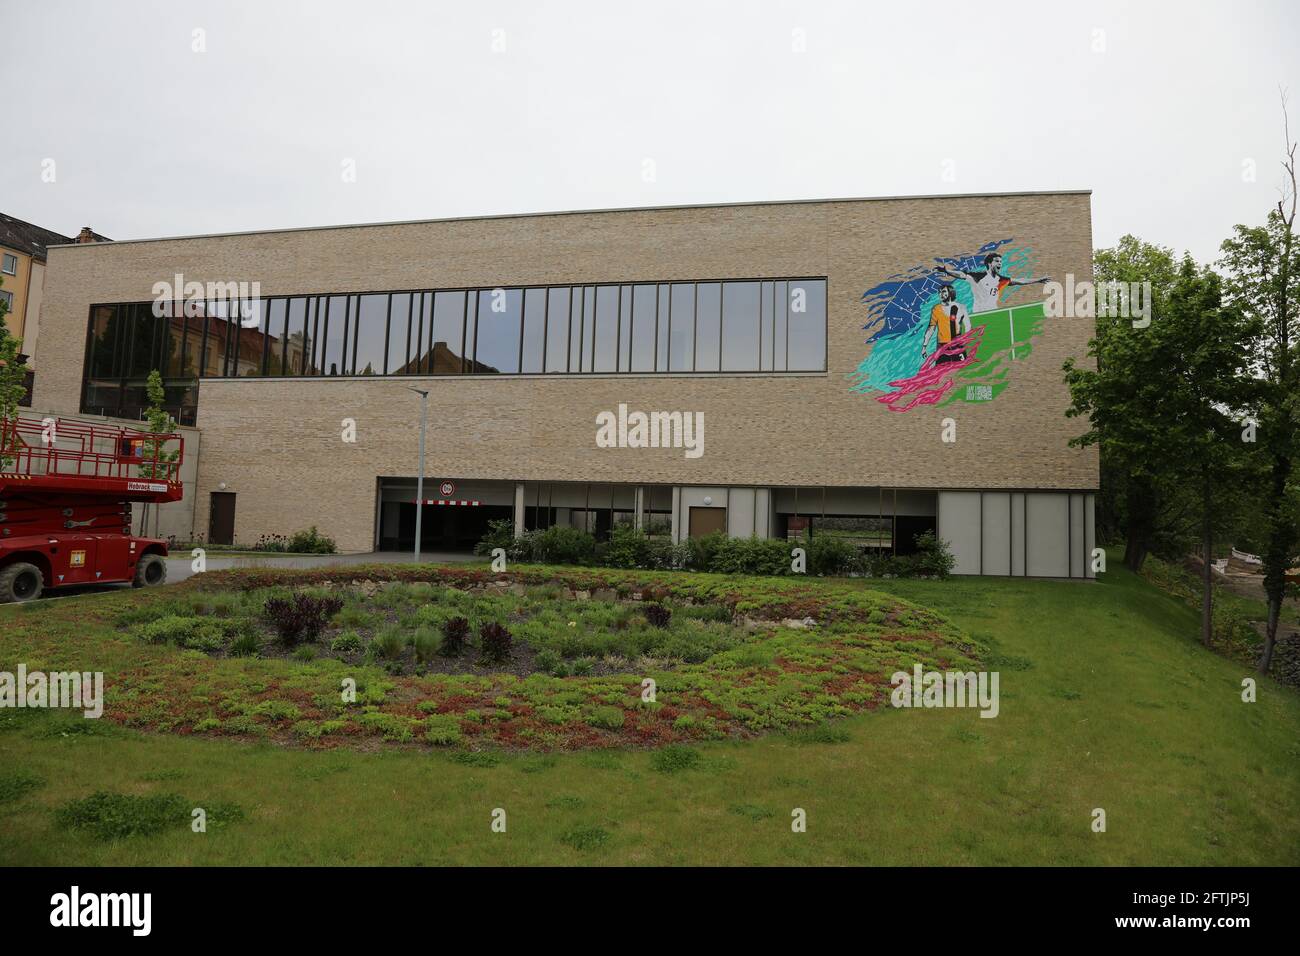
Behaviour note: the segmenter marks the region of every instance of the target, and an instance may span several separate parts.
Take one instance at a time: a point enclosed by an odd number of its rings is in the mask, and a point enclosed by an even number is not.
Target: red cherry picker
[[[158,504],[182,500],[183,489],[179,476],[185,442],[180,434],[155,434],[131,428],[66,419],[19,417],[0,419],[0,603],[35,600],[47,589],[101,583],[130,582],[137,587],[161,585],[166,577],[167,543],[160,539],[137,536],[132,532],[132,506],[134,502]]]

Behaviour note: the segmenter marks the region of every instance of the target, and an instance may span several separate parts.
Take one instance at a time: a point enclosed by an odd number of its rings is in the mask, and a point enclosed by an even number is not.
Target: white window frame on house
[[[0,272],[6,275],[15,276],[17,271],[18,260],[16,256],[8,253],[3,253],[3,261],[0,265]]]

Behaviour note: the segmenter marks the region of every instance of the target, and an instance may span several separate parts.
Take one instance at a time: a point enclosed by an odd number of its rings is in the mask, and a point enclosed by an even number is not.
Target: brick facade
[[[349,551],[373,547],[377,477],[415,474],[420,400],[405,384],[431,389],[427,474],[436,478],[729,485],[878,486],[925,489],[1097,489],[1097,451],[1066,446],[1083,425],[1062,415],[1069,401],[1060,368],[1067,356],[1083,357],[1094,323],[1084,319],[1048,319],[1029,356],[1013,365],[1007,390],[990,404],[917,408],[901,414],[849,389],[848,377],[866,354],[864,290],[907,268],[1008,237],[1034,250],[1040,275],[1091,277],[1090,211],[1087,193],[1046,194],[819,202],[565,214],[351,227],[52,248],[49,259],[35,407],[62,413],[78,412],[90,304],[151,300],[153,284],[181,272],[187,280],[258,281],[263,296],[503,285],[810,276],[828,276],[828,371],[824,373],[206,380],[200,386],[198,426],[204,436],[195,513],[203,531],[209,493],[222,482],[239,494],[236,534],[242,540],[317,524]],[[679,449],[602,449],[595,442],[595,415],[625,402],[633,409],[705,412],[705,455],[688,460]],[[940,421],[949,416],[957,421],[957,442],[942,442]],[[357,421],[356,444],[340,440],[345,417]],[[1029,302],[1043,295],[1035,285],[1021,292]]]

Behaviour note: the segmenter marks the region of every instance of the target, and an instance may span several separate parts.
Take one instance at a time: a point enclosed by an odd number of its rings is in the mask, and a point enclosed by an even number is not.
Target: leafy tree
[[[160,372],[156,369],[150,372],[146,382],[146,393],[149,403],[145,413],[149,434],[154,435],[166,435],[174,432],[176,422],[163,407],[165,393]],[[143,441],[140,475],[144,477],[167,478],[169,470],[168,465],[179,458],[179,449],[168,449],[164,439],[147,438]],[[148,505],[143,507],[142,535],[147,527],[148,517]],[[155,521],[157,516],[157,506],[155,506]]]
[[[1221,264],[1226,272],[1225,292],[1229,302],[1255,321],[1255,334],[1250,343],[1254,374],[1258,377],[1258,444],[1266,470],[1262,506],[1265,518],[1264,539],[1261,551],[1268,608],[1265,641],[1258,669],[1264,674],[1270,669],[1282,604],[1287,590],[1285,574],[1300,555],[1300,508],[1295,467],[1300,457],[1300,247],[1295,235],[1297,204],[1296,143],[1290,139],[1284,99],[1284,194],[1261,227],[1235,226],[1234,236],[1223,243]]]
[[[1184,259],[1169,295],[1162,327],[1155,332],[1169,363],[1165,400],[1160,410],[1172,441],[1182,446],[1184,453],[1168,464],[1171,472],[1197,504],[1203,560],[1202,641],[1209,647],[1213,633],[1213,605],[1212,566],[1216,530],[1234,526],[1243,478],[1250,472],[1251,456],[1247,455],[1243,420],[1256,399],[1257,384],[1249,374],[1249,343],[1255,323],[1235,309],[1223,306],[1222,279],[1210,269],[1197,269],[1189,257]]]
[[[1064,366],[1072,401],[1066,416],[1088,416],[1089,430],[1069,442],[1072,446],[1099,446],[1102,491],[1099,524],[1105,538],[1118,533],[1125,537],[1125,565],[1137,572],[1151,550],[1176,550],[1161,545],[1185,523],[1187,499],[1173,464],[1182,453],[1159,411],[1166,400],[1167,338],[1163,332],[1168,298],[1179,268],[1172,250],[1125,235],[1115,248],[1097,250],[1094,259],[1094,282],[1151,282],[1152,325],[1136,329],[1131,319],[1115,316],[1097,316],[1095,337],[1089,342],[1088,355],[1096,362],[1096,369],[1078,367],[1072,358]]]

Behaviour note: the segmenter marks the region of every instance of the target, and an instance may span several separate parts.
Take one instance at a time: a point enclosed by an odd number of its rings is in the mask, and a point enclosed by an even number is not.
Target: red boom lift
[[[0,602],[36,600],[45,588],[129,581],[136,587],[157,585],[165,582],[167,545],[164,540],[135,536],[131,530],[132,502],[157,503],[180,501],[184,492],[179,476],[184,444],[181,434],[154,434],[134,429],[69,420],[14,417],[0,420]]]

